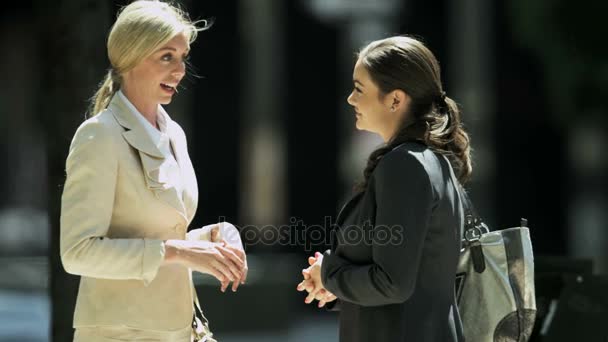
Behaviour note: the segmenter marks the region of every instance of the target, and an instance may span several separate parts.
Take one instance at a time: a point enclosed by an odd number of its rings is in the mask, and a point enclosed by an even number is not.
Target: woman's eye
[[[163,61],[171,61],[172,59],[172,55],[170,54],[166,54],[162,56],[161,59]]]
[[[355,86],[354,88],[356,92],[361,93],[362,92],[361,89]]]

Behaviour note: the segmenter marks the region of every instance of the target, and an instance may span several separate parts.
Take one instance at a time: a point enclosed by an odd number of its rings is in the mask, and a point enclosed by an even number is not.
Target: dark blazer
[[[351,199],[344,207],[338,217],[331,249],[325,252],[321,272],[323,285],[338,297],[333,307],[340,310],[340,341],[349,342],[368,341],[395,342],[399,341],[426,342],[462,342],[462,329],[455,301],[454,286],[460,247],[460,231],[463,224],[463,208],[447,160],[420,143],[408,142],[397,147],[382,158],[369,180],[367,190]]]

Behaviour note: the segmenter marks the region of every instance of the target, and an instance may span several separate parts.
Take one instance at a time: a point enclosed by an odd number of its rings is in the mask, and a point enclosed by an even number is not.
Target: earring
[[[390,110],[391,112],[395,112],[395,107],[393,106],[392,105]]]

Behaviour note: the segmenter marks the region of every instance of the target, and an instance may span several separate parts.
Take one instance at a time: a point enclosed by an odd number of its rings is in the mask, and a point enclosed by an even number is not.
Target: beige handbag
[[[534,259],[531,241],[526,219],[521,219],[520,226],[492,232],[477,213],[465,189],[461,186],[456,186],[464,209],[465,219],[463,230],[461,234],[461,252],[456,277],[456,298],[461,319],[464,337],[467,342],[527,342],[532,332],[536,316],[536,305],[534,275]],[[444,157],[448,164],[453,183],[460,184],[455,176],[449,160]]]
[[[532,246],[527,221],[522,218],[520,226],[491,232],[477,214],[465,191],[461,188],[461,195],[465,211],[465,223],[462,244],[462,249],[458,269],[456,287],[457,302],[463,326],[464,338],[470,342],[527,342],[533,330],[536,312],[534,277],[534,260]]]

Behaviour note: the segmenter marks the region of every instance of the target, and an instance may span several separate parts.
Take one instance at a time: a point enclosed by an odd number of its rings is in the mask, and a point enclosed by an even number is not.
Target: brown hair
[[[359,52],[359,61],[369,73],[372,80],[379,88],[381,96],[397,89],[404,91],[411,99],[410,105],[402,123],[393,137],[383,146],[371,153],[364,171],[364,180],[356,186],[356,190],[364,191],[372,172],[385,154],[406,141],[420,141],[433,150],[446,156],[453,167],[460,183],[464,184],[469,179],[472,172],[469,137],[462,125],[460,111],[457,104],[444,93],[441,81],[439,64],[432,52],[421,42],[411,37],[397,36],[372,42]]]

